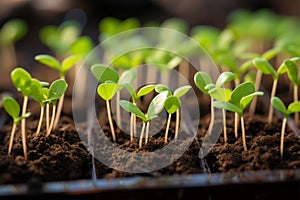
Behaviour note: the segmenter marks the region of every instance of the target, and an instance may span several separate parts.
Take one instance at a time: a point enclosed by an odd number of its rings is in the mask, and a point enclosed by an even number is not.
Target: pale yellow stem
[[[150,121],[148,121],[146,125],[146,133],[145,144],[147,144],[148,143],[149,135]]]
[[[25,118],[21,120],[21,127],[22,141],[24,156],[25,160],[27,160],[27,153],[26,138],[26,120]],[[23,101],[22,116],[25,116],[27,107],[28,99],[28,98],[29,97],[25,96]]]
[[[284,136],[287,120],[287,118],[284,118],[282,124],[281,134],[280,147],[280,154],[283,159],[284,144]]]
[[[294,85],[294,102],[297,102],[298,100],[298,85]],[[299,114],[297,111],[295,114],[294,112],[294,117],[295,123],[298,127],[299,125]]]
[[[62,109],[64,100],[64,94],[63,94],[60,99],[58,103],[57,110],[54,123],[53,128],[54,129],[56,129],[58,125],[59,122]]]
[[[166,144],[168,141],[168,134],[171,120],[171,114],[169,114],[168,117],[166,129],[165,134],[164,143]]]
[[[53,128],[55,118],[56,110],[56,105],[53,105],[52,110],[52,115],[50,124],[49,129],[47,132],[46,136],[47,138],[50,134]]]
[[[239,116],[236,112],[234,115],[235,120],[234,125],[234,129],[235,137],[237,140],[238,136],[238,128],[239,120]]]
[[[8,155],[12,154],[11,153],[12,148],[13,144],[14,136],[16,128],[16,124],[14,123],[12,128],[10,140],[9,145],[8,151]]]
[[[108,118],[111,131],[112,135],[113,141],[116,142],[115,130],[114,129],[113,122],[111,117],[111,113],[109,100],[106,100],[107,112],[107,114]]]
[[[225,109],[222,109],[223,121],[223,125],[224,139],[224,143],[227,143],[227,134],[226,119],[226,113]]]
[[[271,93],[269,107],[268,122],[268,124],[271,124],[273,116],[273,110],[272,99],[275,95],[278,81],[278,79],[277,79],[275,80],[274,80]]]
[[[50,106],[48,102],[46,105],[46,130],[48,133],[50,122],[49,115],[50,117],[50,110],[49,112]]]
[[[214,119],[215,118],[214,114],[215,116],[213,103],[214,101],[212,97],[211,98],[211,116],[210,123],[208,129],[208,134],[211,134],[214,123]]]
[[[35,136],[36,137],[39,135],[42,123],[44,112],[44,106],[41,106],[40,111],[40,118],[39,119],[38,126]]]
[[[116,117],[117,123],[120,129],[122,129],[121,115],[120,102],[120,92],[119,90],[116,94]]]
[[[147,123],[143,122],[141,133],[139,141],[139,148],[142,148],[142,143],[144,134],[145,124]]]
[[[178,137],[179,130],[180,118],[180,110],[179,112],[180,107],[176,112],[176,117],[175,132],[175,137],[173,138],[177,139]]]
[[[130,123],[130,140],[132,143],[133,139],[133,123],[134,119],[132,118],[134,118],[134,114],[132,113],[131,112]]]
[[[244,119],[243,115],[242,117],[241,115],[241,123],[242,133],[242,137],[243,143],[244,151],[247,151],[246,139],[245,134]]]

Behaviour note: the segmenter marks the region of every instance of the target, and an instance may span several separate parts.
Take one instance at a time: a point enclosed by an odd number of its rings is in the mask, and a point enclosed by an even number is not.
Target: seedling
[[[42,55],[39,55],[35,56],[35,60],[49,67],[54,69],[59,73],[60,79],[65,79],[65,76],[68,71],[78,62],[79,58],[79,56],[77,55],[72,55],[65,58],[61,63],[55,58],[53,56],[41,54]],[[60,117],[63,105],[64,99],[64,93],[59,101],[59,103],[57,108],[57,112],[56,114],[54,123],[53,127],[54,129],[57,127]]]
[[[155,85],[147,85],[141,88],[136,92],[135,91],[131,83],[129,82],[128,82],[124,84],[125,88],[127,89],[131,96],[132,102],[135,106],[136,105],[138,101],[141,97],[146,95],[153,91],[155,87]],[[131,113],[130,124],[130,139],[132,142],[134,136],[136,135],[136,115],[133,113]]]
[[[142,145],[145,129],[146,126],[146,131],[145,142],[147,145],[149,131],[150,123],[151,120],[159,116],[157,115],[162,111],[164,107],[164,103],[167,97],[168,93],[167,91],[164,91],[153,98],[149,105],[148,109],[146,113],[143,113],[138,107],[138,106],[130,102],[125,100],[121,100],[120,103],[121,107],[128,112],[133,113],[143,121],[143,122],[139,143],[139,148],[142,148]]]
[[[272,120],[273,114],[273,107],[271,102],[273,97],[275,96],[277,87],[278,80],[280,76],[281,72],[280,67],[276,72],[275,70],[272,66],[266,59],[262,58],[255,58],[254,60],[253,58],[253,63],[256,68],[264,74],[267,74],[272,76],[273,78],[273,84],[271,92],[269,110],[268,118],[268,122],[270,125]]]
[[[245,110],[249,105],[254,97],[255,96],[259,96],[263,95],[263,92],[257,91],[259,92],[255,92],[255,87],[253,83],[251,82],[244,82],[236,87],[232,92],[231,95],[231,101],[229,102],[220,101],[216,101],[212,104],[217,108],[224,109],[233,112],[237,113],[240,117],[241,120],[242,136],[244,151],[247,151],[246,141],[245,137],[244,118],[244,112]]]
[[[10,138],[9,146],[8,151],[8,155],[10,155],[12,148],[14,136],[16,130],[16,126],[20,123],[20,121],[30,116],[30,114],[29,112],[24,114],[20,116],[20,107],[17,101],[14,99],[10,97],[6,97],[3,101],[3,106],[6,111],[13,119],[13,125]]]
[[[209,89],[209,95],[216,100],[221,101],[228,102],[230,99],[231,89],[225,88],[224,89],[224,85],[228,83],[233,80],[234,80],[235,77],[233,73],[229,72],[225,72],[221,73],[217,80],[215,86],[214,84],[210,84],[206,86],[206,89]],[[226,117],[226,113],[225,109],[222,109],[223,123],[224,141],[226,144],[227,140],[227,134]],[[237,125],[235,127],[235,135],[237,139]],[[236,117],[235,118],[235,123],[236,125],[238,123]]]
[[[287,120],[290,114],[291,115],[292,113],[296,113],[300,112],[300,101],[294,102],[290,104],[289,105],[286,109],[286,107],[280,98],[276,97],[273,97],[272,100],[272,104],[276,110],[277,110],[282,113],[283,117],[281,132],[280,149],[280,153],[281,157],[283,157],[284,145],[284,136]]]
[[[172,93],[171,95],[169,94],[168,98],[165,100],[164,107],[168,113],[169,114],[168,116],[167,125],[165,133],[165,138],[164,142],[165,144],[167,143],[169,128],[171,120],[171,115],[176,112],[176,119],[175,130],[175,134],[174,138],[177,139],[178,137],[179,128],[179,124],[180,116],[179,117],[181,104],[180,97],[182,96],[186,93],[191,89],[191,86],[188,85],[177,88],[172,96]]]
[[[32,91],[31,90],[31,81],[32,79],[30,74],[25,70],[21,68],[15,68],[11,73],[11,78],[14,85],[17,89],[19,91],[23,94],[24,98],[23,99],[23,104],[21,116],[25,116],[26,114],[27,105],[28,101],[28,97],[29,97]],[[27,153],[26,138],[26,134],[25,130],[26,126],[26,121],[24,117],[21,121],[21,130],[22,138],[23,150],[25,159],[27,159]]]
[[[52,106],[52,115],[50,124],[47,131],[46,136],[47,137],[49,136],[53,128],[56,114],[56,108],[57,102],[64,94],[68,86],[68,85],[64,79],[58,79],[51,84],[48,91],[46,90],[42,93],[44,96],[42,97],[47,99],[43,100],[43,103],[47,103],[49,105],[51,102]],[[45,95],[46,95],[48,94],[47,98]]]
[[[294,102],[297,102],[298,100],[298,86],[300,83],[300,78],[298,74],[299,71],[296,62],[300,60],[300,57],[295,57],[285,60],[278,70],[282,73],[287,72],[289,78],[293,85],[294,91],[293,89],[294,97]],[[299,125],[299,114],[297,111],[294,116],[295,123],[298,125]]]

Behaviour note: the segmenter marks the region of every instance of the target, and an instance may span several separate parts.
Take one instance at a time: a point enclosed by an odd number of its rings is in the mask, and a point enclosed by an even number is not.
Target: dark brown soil
[[[17,130],[14,142],[13,150],[11,156],[7,156],[7,151],[10,132],[11,124],[7,123],[0,132],[0,184],[17,183],[24,183],[30,181],[31,178],[38,178],[42,181],[59,181],[66,180],[87,179],[91,178],[92,170],[92,158],[86,148],[81,141],[75,128],[71,117],[63,116],[58,129],[51,134],[48,138],[44,136],[44,130],[39,137],[33,137],[38,119],[30,118],[27,122],[27,130],[28,160],[24,160],[20,137],[20,130]],[[211,152],[207,155],[206,159],[211,172],[225,172],[255,170],[266,169],[287,169],[300,168],[300,139],[292,132],[288,128],[285,138],[285,146],[284,159],[280,158],[279,147],[281,120],[274,118],[272,125],[267,125],[264,118],[257,116],[252,120],[246,119],[246,134],[248,151],[244,152],[242,144],[241,136],[236,140],[233,133],[233,121],[229,114],[228,119],[228,144],[223,144],[223,136],[220,137],[219,141],[213,148]],[[202,162],[198,156],[200,145],[207,128],[208,116],[202,119],[199,128],[198,135],[186,152],[172,164],[164,168],[150,173],[138,174],[134,174],[122,172],[107,167],[100,162],[96,160],[96,173],[98,178],[110,178],[134,176],[155,176],[179,174],[179,175],[201,173],[203,172]],[[164,146],[164,128],[157,136],[149,138],[149,143],[142,149],[138,149],[138,138],[131,143],[127,134],[124,134],[117,128],[117,144],[122,148],[128,151],[145,152],[154,151]],[[107,121],[105,120],[106,113],[102,113],[99,118],[100,122],[107,137],[111,138]],[[174,128],[171,128],[169,140],[171,140],[174,134]]]

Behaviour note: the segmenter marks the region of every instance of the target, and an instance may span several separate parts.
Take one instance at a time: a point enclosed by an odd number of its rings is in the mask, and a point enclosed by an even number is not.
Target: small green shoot
[[[254,97],[255,96],[259,96],[263,95],[263,92],[257,91],[259,92],[255,92],[255,87],[253,83],[251,82],[244,82],[236,87],[232,92],[231,95],[231,101],[229,102],[220,101],[216,101],[213,103],[215,107],[221,109],[225,109],[225,110],[237,113],[240,117],[241,119],[242,137],[243,141],[244,151],[247,151],[246,141],[245,137],[244,118],[244,112],[245,110],[249,105]]]
[[[294,102],[290,104],[289,105],[286,109],[286,107],[280,98],[276,97],[273,97],[271,102],[275,109],[282,113],[283,117],[281,132],[280,149],[280,153],[281,157],[283,157],[284,145],[284,136],[287,120],[290,114],[291,115],[293,113],[299,113],[300,111],[300,101]]]
[[[155,118],[159,116],[157,115],[162,111],[164,107],[164,103],[167,98],[168,93],[169,92],[165,91],[161,93],[154,97],[150,103],[148,108],[147,113],[143,113],[138,107],[138,106],[130,102],[125,100],[121,100],[120,103],[121,107],[125,110],[130,113],[133,113],[143,121],[142,129],[139,142],[139,148],[142,148],[142,145],[145,129],[146,126],[146,130],[145,143],[147,143],[150,124],[150,121]]]
[[[3,101],[3,106],[6,111],[13,119],[13,125],[10,138],[9,146],[8,151],[8,155],[10,155],[12,148],[14,136],[16,130],[16,126],[20,123],[20,121],[30,116],[30,114],[29,112],[24,114],[20,116],[20,107],[17,101],[11,97],[6,97]]]

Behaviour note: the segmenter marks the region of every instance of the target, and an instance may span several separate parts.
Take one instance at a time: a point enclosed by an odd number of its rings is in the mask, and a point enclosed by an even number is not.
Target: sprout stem
[[[239,119],[239,115],[236,113],[234,113],[235,120],[234,127],[235,138],[237,139],[238,137],[238,129]]]
[[[116,111],[117,123],[120,129],[122,129],[121,115],[120,102],[120,92],[119,90],[116,94]]]
[[[26,125],[26,120],[25,118],[21,120],[21,127],[22,141],[23,149],[25,160],[27,160],[27,153],[26,138],[26,129],[25,131]],[[25,116],[27,107],[28,99],[28,97],[26,96],[24,96],[23,105],[22,112],[22,116]]]
[[[50,121],[49,118],[50,114],[49,113],[50,106],[48,102],[46,105],[46,130],[48,133]]]
[[[283,118],[282,126],[281,133],[280,149],[280,154],[283,159],[284,142],[284,136],[287,120],[287,118]]]
[[[176,112],[176,117],[175,132],[175,137],[173,138],[177,139],[178,137],[179,130],[180,116],[180,112],[179,111],[180,107]]]
[[[134,115],[135,114],[131,113],[130,122],[130,140],[132,143],[133,139],[133,127]]]
[[[12,128],[10,140],[8,151],[8,155],[12,154],[11,153],[11,151],[13,143],[14,136],[16,128],[16,123],[14,123]]]
[[[294,102],[297,102],[298,100],[298,85],[294,85]],[[294,117],[295,123],[298,127],[299,125],[299,114],[297,111],[295,114],[294,112]]]
[[[168,136],[169,128],[171,120],[171,114],[169,114],[168,117],[166,129],[165,134],[164,143],[166,144],[168,141]]]
[[[56,105],[53,105],[52,110],[52,115],[50,124],[49,129],[47,132],[46,136],[47,138],[50,134],[53,128],[54,122],[56,111]]]
[[[133,114],[133,135],[136,136],[137,136],[137,125],[136,120],[137,118],[135,114]]]
[[[145,144],[147,144],[148,143],[149,133],[150,122],[149,120],[146,124],[146,133]]]
[[[116,142],[115,130],[114,129],[113,122],[111,117],[111,113],[109,100],[106,100],[107,112],[107,114],[109,122],[112,135],[113,141]]]
[[[44,106],[41,106],[40,111],[40,118],[39,119],[38,126],[35,136],[36,137],[39,135],[42,123],[44,112]]]
[[[64,94],[63,94],[60,99],[57,107],[57,112],[56,114],[54,123],[53,128],[56,129],[59,121],[63,105],[64,99]]]
[[[245,117],[241,116],[241,123],[242,133],[242,137],[243,143],[244,151],[247,151],[246,141],[245,132],[244,122],[244,118]]]
[[[275,79],[273,83],[271,94],[270,99],[269,111],[268,118],[268,124],[271,124],[273,115],[273,106],[271,102],[273,97],[275,96],[277,86],[278,80],[279,79]]]
[[[144,131],[146,123],[143,121],[142,129],[139,142],[139,148],[142,148],[142,144],[144,133]]]
[[[262,76],[262,72],[259,70],[257,70],[255,84],[255,91],[258,91],[260,87]],[[254,115],[256,107],[257,101],[257,96],[254,97],[249,109],[249,115],[251,119]]]
[[[224,139],[224,143],[227,143],[227,134],[226,119],[226,113],[225,109],[222,109],[223,121],[223,125]]]
[[[211,117],[209,126],[208,130],[208,134],[211,134],[214,123],[214,119],[215,117],[214,114],[215,116],[213,102],[214,101],[212,97],[211,98]]]

